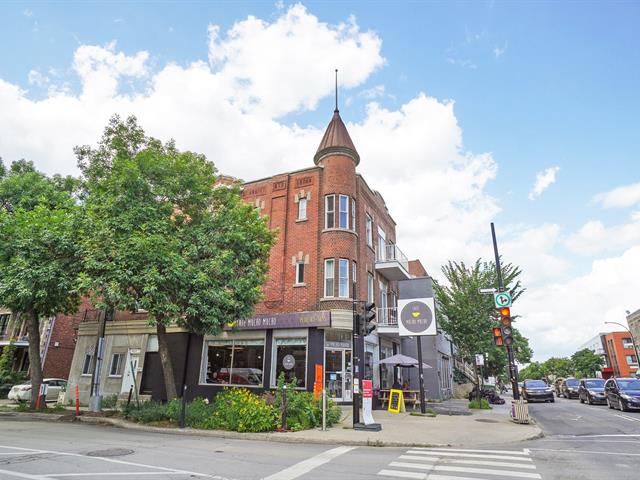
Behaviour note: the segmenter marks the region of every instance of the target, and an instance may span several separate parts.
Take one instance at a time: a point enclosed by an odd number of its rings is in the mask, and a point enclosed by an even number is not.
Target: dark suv
[[[606,400],[609,408],[617,408],[623,411],[640,410],[640,379],[632,378],[610,378],[605,385]]]
[[[551,402],[555,401],[552,388],[543,381],[541,380],[532,380],[528,379],[523,382],[522,393],[523,398],[529,402],[538,401]]]
[[[561,389],[561,393],[564,397],[569,399],[574,398],[579,398],[578,387],[579,389],[579,380],[575,378],[567,378],[562,382]]]
[[[581,380],[578,392],[580,403],[586,402],[590,405],[595,404],[606,404],[606,397],[604,391],[605,380],[600,378],[587,378]]]

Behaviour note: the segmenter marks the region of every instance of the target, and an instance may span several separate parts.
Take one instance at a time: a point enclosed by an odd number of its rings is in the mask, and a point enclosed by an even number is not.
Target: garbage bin
[[[511,405],[511,416],[513,421],[517,423],[524,424],[530,424],[530,419],[528,409],[528,403],[524,400],[512,400]]]

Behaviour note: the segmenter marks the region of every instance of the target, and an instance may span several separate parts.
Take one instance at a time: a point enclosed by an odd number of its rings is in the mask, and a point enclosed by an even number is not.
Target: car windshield
[[[588,388],[602,388],[604,385],[605,381],[603,380],[586,380],[584,385]]]
[[[620,389],[623,390],[640,390],[640,380],[632,379],[628,379],[630,380],[618,380],[618,384]]]
[[[567,379],[566,382],[567,385],[572,387],[577,386],[579,385],[579,381],[576,379]]]
[[[526,381],[525,383],[525,387],[528,388],[542,388],[548,386],[541,380],[534,380],[530,381]]]

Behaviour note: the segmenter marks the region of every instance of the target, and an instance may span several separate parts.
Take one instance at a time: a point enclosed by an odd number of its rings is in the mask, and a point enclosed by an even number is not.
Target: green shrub
[[[484,399],[480,399],[480,401],[474,399],[474,400],[470,401],[468,405],[468,408],[473,409],[490,409],[492,408],[489,403],[488,400]]]
[[[113,395],[108,395],[103,398],[102,403],[102,407],[107,409],[111,409],[116,407],[118,396],[117,394],[111,394]]]
[[[137,404],[132,402],[132,403],[124,407],[123,412],[123,416],[127,419],[135,422],[146,423],[164,421],[168,420],[167,413],[167,405],[155,402],[142,402],[138,408]]]
[[[231,388],[217,394],[211,407],[205,404],[201,405],[195,404],[192,416],[195,428],[231,430],[241,432],[263,432],[276,430],[278,420],[278,414],[274,406],[267,403],[264,398],[258,396],[245,389]],[[204,421],[196,420],[196,414],[201,410]],[[205,412],[212,412],[207,418]]]

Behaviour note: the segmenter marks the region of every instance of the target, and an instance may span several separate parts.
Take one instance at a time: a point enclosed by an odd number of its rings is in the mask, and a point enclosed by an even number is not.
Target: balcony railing
[[[376,269],[384,276],[391,280],[401,280],[410,278],[409,273],[409,262],[407,258],[397,245],[393,244],[383,246],[383,248],[378,247],[376,250]]]
[[[28,336],[26,335],[18,336],[6,334],[2,334],[4,335],[0,335],[0,341],[3,342],[15,341],[16,342],[24,342],[28,341]]]
[[[397,327],[398,324],[397,309],[396,307],[388,307],[386,308],[377,308],[377,314],[376,319],[378,323],[378,326],[385,327]]]

